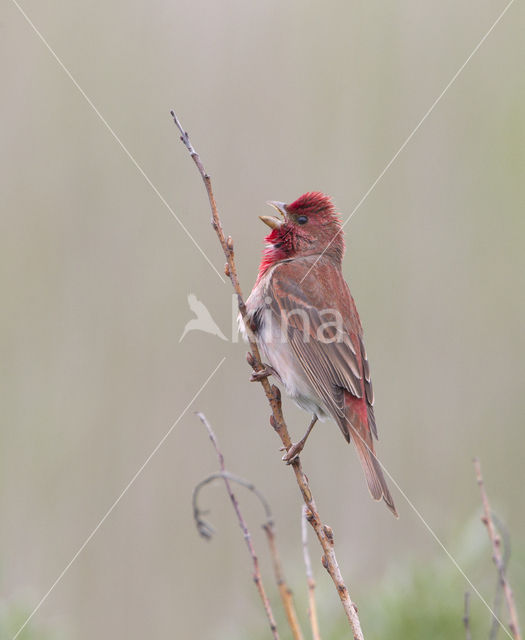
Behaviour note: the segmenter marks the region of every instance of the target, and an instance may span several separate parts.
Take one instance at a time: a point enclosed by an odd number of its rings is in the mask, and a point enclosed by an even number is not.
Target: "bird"
[[[254,287],[246,302],[246,317],[240,326],[245,338],[250,331],[260,350],[265,367],[251,376],[254,381],[270,375],[275,376],[295,403],[313,415],[312,420],[303,438],[286,452],[282,459],[289,464],[300,454],[317,420],[334,419],[347,442],[353,442],[370,492],[375,501],[383,500],[397,518],[397,512],[380,464],[375,454],[374,441],[378,436],[373,406],[374,398],[368,359],[363,340],[363,331],[355,303],[341,271],[345,245],[342,223],[331,197],[320,192],[307,192],[289,204],[278,201],[267,202],[279,215],[259,217],[270,228]]]

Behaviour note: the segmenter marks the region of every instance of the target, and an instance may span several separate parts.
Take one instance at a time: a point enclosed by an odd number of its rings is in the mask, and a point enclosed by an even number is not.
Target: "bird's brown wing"
[[[377,427],[376,425],[373,407],[374,401],[374,394],[370,374],[370,369],[365,347],[363,341],[362,336],[359,336],[360,351],[363,368],[363,380],[366,400],[368,423],[371,431],[377,440],[378,438]]]
[[[363,366],[358,332],[360,327],[353,328],[346,309],[341,309],[337,296],[328,295],[323,283],[309,275],[305,282],[300,284],[301,265],[292,262],[280,265],[274,272],[267,292],[274,321],[279,322],[297,361],[302,367],[309,382],[339,425],[346,439],[350,440],[349,426],[345,420],[345,390],[357,399],[363,398]],[[338,295],[346,294],[346,287]]]
[[[348,442],[352,436],[372,497],[377,500],[383,498],[390,509],[397,516],[394,504],[379,463],[375,455],[372,434],[377,438],[377,430],[373,409],[373,392],[368,361],[362,338],[362,330],[354,303],[340,270],[333,265],[325,265],[320,260],[311,272],[299,259],[278,266],[274,271],[267,292],[269,305],[275,322],[280,322],[292,350],[312,387],[324,403]],[[338,316],[340,320],[337,332],[333,322]],[[308,272],[303,282],[303,275]]]

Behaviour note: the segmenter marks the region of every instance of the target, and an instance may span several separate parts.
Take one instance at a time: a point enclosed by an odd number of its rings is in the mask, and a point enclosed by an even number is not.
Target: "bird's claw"
[[[297,442],[299,443],[292,444],[283,456],[282,459],[287,465],[291,464],[299,455],[302,451],[305,443],[302,441]]]
[[[263,369],[253,372],[250,377],[250,382],[258,382],[274,374],[274,371],[272,367],[266,364]]]

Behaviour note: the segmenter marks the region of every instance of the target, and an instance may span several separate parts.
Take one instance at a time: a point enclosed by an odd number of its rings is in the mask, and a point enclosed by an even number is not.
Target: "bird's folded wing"
[[[339,315],[331,310],[324,310],[312,291],[301,287],[295,279],[287,277],[286,270],[276,270],[267,291],[274,321],[279,322],[286,335],[288,342],[310,383],[335,418],[344,416],[344,390],[350,393],[357,398],[363,398],[363,375],[367,375],[363,365],[359,335],[348,326],[348,321],[339,310]]]

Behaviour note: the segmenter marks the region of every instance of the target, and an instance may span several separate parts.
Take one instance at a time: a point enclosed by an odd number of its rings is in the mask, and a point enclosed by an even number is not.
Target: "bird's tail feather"
[[[363,440],[357,432],[353,432],[353,439],[365,476],[370,492],[374,500],[379,500],[383,499],[395,517],[398,517],[394,502],[385,480],[381,466],[373,451],[373,444],[369,445]]]

